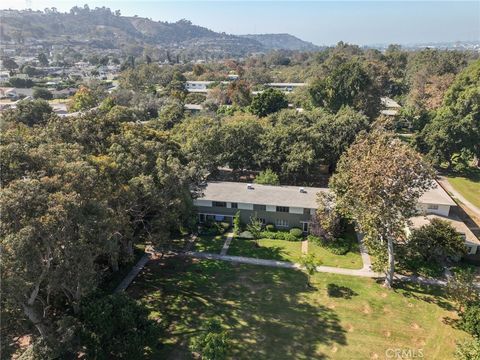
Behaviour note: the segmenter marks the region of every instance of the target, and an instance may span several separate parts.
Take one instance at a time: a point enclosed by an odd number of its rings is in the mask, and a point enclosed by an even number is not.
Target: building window
[[[199,221],[200,223],[204,223],[205,221],[205,214],[199,214]]]
[[[266,211],[266,205],[254,204],[253,206],[253,210],[256,211]]]
[[[238,207],[238,203],[234,202],[231,203],[231,208],[237,209]]]
[[[281,212],[288,213],[289,211],[289,207],[279,206],[276,207],[276,212]]]
[[[223,202],[213,201],[212,204],[213,207],[226,207],[226,202]]]
[[[302,231],[305,233],[308,233],[309,229],[309,223],[307,222],[303,222],[301,223],[302,227]]]
[[[439,206],[435,204],[428,204],[427,209],[432,210],[438,210]]]
[[[304,215],[310,215],[310,209],[308,208],[304,208],[304,213],[303,211]]]
[[[278,227],[288,227],[289,225],[287,220],[282,219],[278,219],[275,221],[275,225]]]

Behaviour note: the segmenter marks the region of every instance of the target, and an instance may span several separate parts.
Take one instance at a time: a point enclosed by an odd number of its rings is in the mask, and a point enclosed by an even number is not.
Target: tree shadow
[[[350,299],[353,297],[358,295],[358,293],[357,293],[351,289],[345,286],[341,286],[331,283],[327,285],[327,292],[329,297],[337,298]]]
[[[412,298],[426,302],[435,304],[448,311],[455,311],[453,304],[448,299],[445,294],[445,291],[440,286],[432,285],[420,285],[415,283],[407,282],[397,282],[395,286],[395,291],[401,291],[404,296],[408,298]]]
[[[173,262],[185,262],[185,266],[180,267],[164,266],[164,264],[152,262],[136,284],[128,290],[130,295],[139,299],[151,310],[165,329],[160,340],[163,344],[156,358],[174,359],[191,359],[188,343],[198,328],[200,330],[207,320],[213,317],[220,318],[227,329],[232,342],[231,357],[237,359],[249,359],[253,357],[260,359],[326,359],[327,355],[318,351],[318,346],[346,345],[346,330],[342,328],[339,317],[334,310],[322,305],[305,301],[315,290],[305,288],[307,277],[303,272],[284,269],[260,267],[213,261],[201,261],[179,257],[166,260]],[[152,283],[157,290],[152,292]]]

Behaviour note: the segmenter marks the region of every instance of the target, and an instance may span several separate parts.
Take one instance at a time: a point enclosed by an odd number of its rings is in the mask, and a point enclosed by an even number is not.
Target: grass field
[[[255,245],[255,241],[235,238],[232,242],[228,251],[228,255],[243,256],[264,259],[268,259],[293,262],[298,262],[302,255],[301,245],[301,241],[291,241],[267,239],[262,239],[258,240],[259,246]],[[309,242],[308,247],[308,252],[314,254],[321,261],[322,265],[329,266],[353,269],[360,269],[363,265],[355,232],[353,227],[349,226],[343,237],[350,241],[351,247],[351,251],[344,255],[338,255],[334,254],[327,249]]]
[[[425,359],[452,359],[456,340],[466,337],[465,333],[456,329],[450,324],[456,316],[438,289],[428,289],[410,285],[394,291],[386,290],[372,279],[352,277],[321,273],[316,274],[313,279],[314,289],[306,288],[306,275],[299,271],[207,261],[182,260],[171,259],[165,264],[152,262],[130,288],[128,294],[144,303],[151,311],[150,316],[162,325],[163,331],[160,340],[162,346],[151,358],[170,359],[192,359],[188,346],[190,338],[201,330],[206,320],[213,317],[221,319],[228,330],[231,341],[229,359],[385,359],[386,350],[391,348],[422,350]]]
[[[466,176],[447,176],[449,183],[462,195],[469,201],[476,206],[480,208],[480,170],[473,171],[472,169]]]
[[[220,253],[226,238],[225,237],[221,235],[216,235],[218,236],[199,236],[196,241],[195,244],[195,249],[196,251],[200,251],[214,253]]]

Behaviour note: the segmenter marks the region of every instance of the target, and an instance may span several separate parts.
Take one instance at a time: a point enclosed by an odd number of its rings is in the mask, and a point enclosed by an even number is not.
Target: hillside
[[[10,10],[0,10],[1,23],[0,27],[1,41],[5,43],[26,44],[40,43],[44,44],[83,47],[90,49],[119,50],[127,54],[140,53],[146,48],[183,55],[189,58],[202,58],[206,56],[224,57],[229,56],[242,56],[256,52],[263,52],[273,49],[295,49],[308,50],[315,49],[314,45],[287,34],[257,35],[238,36],[215,32],[209,29],[195,25],[186,20],[181,20],[174,23],[163,22],[139,17],[126,17],[105,7],[92,9],[85,7],[73,7],[68,14],[50,10],[46,12],[25,10],[20,11]]]
[[[319,50],[320,47],[313,44],[313,43],[302,40],[292,35],[283,33],[285,34],[252,34],[242,35],[242,37],[248,39],[255,40],[262,44],[266,49],[271,50],[277,50],[282,49],[289,50],[312,51]]]

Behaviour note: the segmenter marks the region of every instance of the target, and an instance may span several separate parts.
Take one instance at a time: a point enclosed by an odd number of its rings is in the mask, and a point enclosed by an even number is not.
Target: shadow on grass
[[[421,285],[409,282],[398,282],[395,286],[395,290],[398,291],[398,290],[402,291],[403,295],[408,298],[412,298],[426,302],[435,304],[448,311],[454,311],[455,309],[452,303],[448,299],[445,294],[445,290],[439,286],[431,285]]]
[[[230,358],[239,359],[324,359],[328,357],[317,350],[317,345],[346,345],[346,331],[341,327],[339,317],[333,310],[321,305],[310,305],[303,297],[313,290],[306,289],[307,276],[302,272],[284,269],[266,268],[212,261],[200,261],[188,258],[173,258],[151,263],[141,277],[128,291],[130,295],[141,300],[151,311],[151,315],[159,321],[164,329],[160,342],[164,344],[157,354],[157,358],[180,359],[191,359],[188,347],[191,336],[204,326],[206,321],[212,317],[221,318],[229,333],[232,343]],[[165,266],[167,262],[183,262],[184,266]]]
[[[353,297],[358,295],[358,293],[357,293],[351,289],[345,286],[341,286],[331,283],[327,285],[327,292],[329,296],[330,297],[337,298],[350,299]]]

